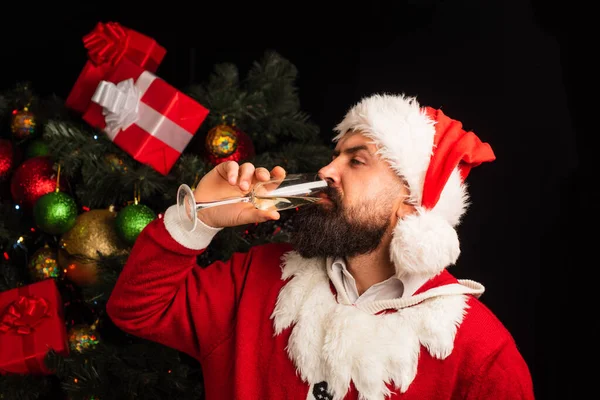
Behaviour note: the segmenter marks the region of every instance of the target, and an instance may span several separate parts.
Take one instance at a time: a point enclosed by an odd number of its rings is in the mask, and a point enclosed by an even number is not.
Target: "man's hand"
[[[252,163],[245,163],[241,165],[234,161],[228,161],[218,165],[205,175],[198,184],[194,192],[196,202],[209,202],[231,197],[243,196],[249,193],[257,182],[263,182],[272,179],[279,179],[286,176],[286,172],[282,167],[278,166],[269,171],[263,167],[256,168]],[[279,219],[280,215],[277,211],[269,211],[256,209],[251,203],[238,203],[199,210],[197,214],[199,219],[207,225],[217,228],[230,227],[247,224]]]

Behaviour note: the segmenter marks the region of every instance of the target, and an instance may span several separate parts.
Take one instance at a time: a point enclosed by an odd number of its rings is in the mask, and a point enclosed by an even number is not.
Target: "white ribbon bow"
[[[92,101],[103,107],[103,115],[105,116],[106,126],[105,130],[112,141],[121,130],[125,130],[137,121],[139,116],[139,107],[141,95],[140,89],[136,87],[132,78],[119,82],[116,86],[113,82],[101,81],[92,97]]]

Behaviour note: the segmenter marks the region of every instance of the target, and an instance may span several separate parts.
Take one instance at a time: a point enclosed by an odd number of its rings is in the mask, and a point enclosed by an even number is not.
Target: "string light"
[[[23,236],[20,236],[17,240],[13,246],[13,248],[19,248],[23,250],[27,250],[23,244],[24,240]]]

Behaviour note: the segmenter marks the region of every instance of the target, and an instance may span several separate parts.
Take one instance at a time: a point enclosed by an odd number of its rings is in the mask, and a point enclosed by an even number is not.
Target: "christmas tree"
[[[330,148],[321,141],[318,128],[301,109],[296,85],[297,71],[294,65],[274,51],[268,51],[243,75],[234,64],[216,64],[211,75],[199,83],[180,89],[177,102],[187,96],[197,109],[206,109],[193,136],[169,166],[160,168],[154,165],[162,152],[143,162],[144,156],[125,149],[101,127],[95,125],[58,96],[38,96],[30,83],[19,83],[0,94],[0,116],[4,128],[0,143],[0,247],[0,399],[203,399],[202,371],[197,361],[172,349],[126,334],[113,325],[105,312],[105,304],[140,231],[175,202],[178,185],[185,183],[193,187],[203,175],[219,163],[229,160],[252,163],[270,168],[280,164],[290,173],[315,171],[329,160]],[[291,211],[282,212],[278,221],[223,230],[197,260],[200,268],[261,243],[287,240]],[[41,283],[49,290],[56,287],[58,307],[33,295]],[[38,347],[50,342],[58,344],[47,351]],[[61,322],[52,331],[47,326],[50,320]],[[35,365],[34,357],[43,357],[43,366]]]

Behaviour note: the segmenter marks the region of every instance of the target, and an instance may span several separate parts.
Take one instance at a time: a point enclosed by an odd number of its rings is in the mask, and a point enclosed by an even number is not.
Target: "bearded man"
[[[199,361],[203,369],[206,399],[348,399],[534,399],[530,371],[509,331],[479,299],[485,288],[475,281],[455,278],[446,270],[459,258],[460,246],[456,228],[469,202],[465,180],[471,168],[496,159],[490,146],[439,110],[421,106],[414,97],[376,93],[353,106],[338,125],[332,161],[318,172],[327,183],[326,196],[318,203],[300,208],[296,214],[289,244],[274,243],[262,245],[201,269],[195,261],[219,231],[227,227],[279,219],[278,211],[257,209],[247,202],[199,210],[194,231],[185,230],[174,206],[166,210],[164,217],[149,224],[138,238],[108,302],[106,310],[116,325],[125,331],[185,352]],[[281,166],[270,170],[249,164],[221,163],[205,175],[194,191],[195,201],[202,202],[247,194],[254,184],[287,174]]]

